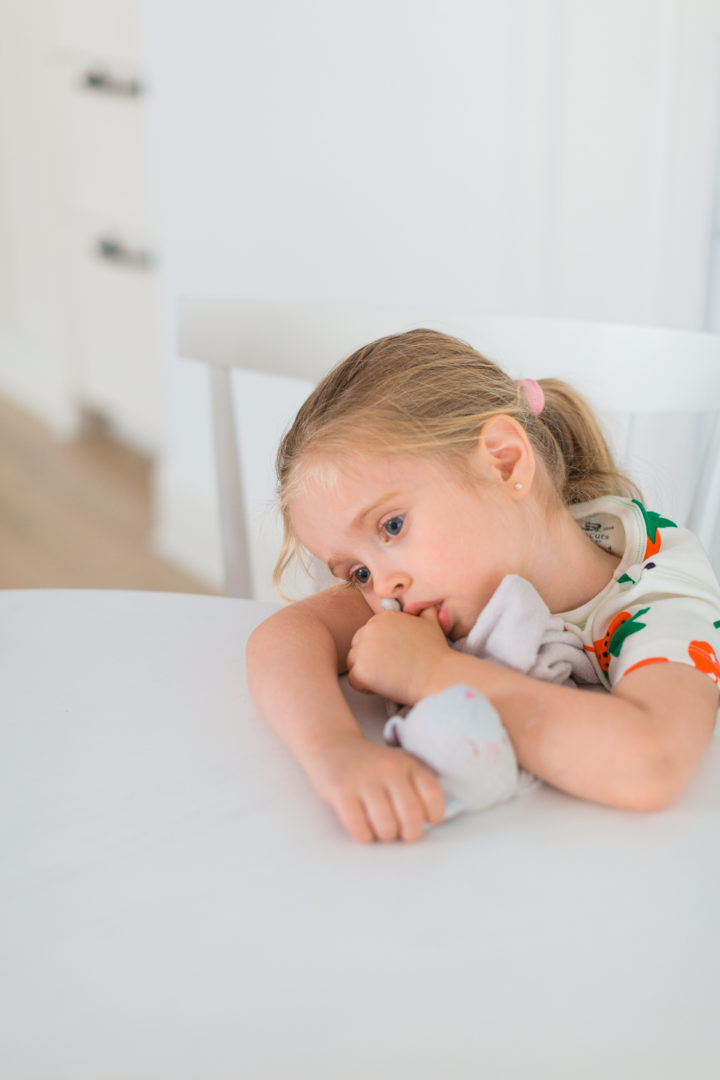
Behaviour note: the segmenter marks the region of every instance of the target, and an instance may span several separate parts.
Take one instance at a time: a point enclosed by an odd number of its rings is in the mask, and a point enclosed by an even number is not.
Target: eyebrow
[[[370,505],[360,511],[353,519],[350,526],[351,529],[360,527],[365,519],[382,505],[395,497],[400,493],[395,491],[389,491],[384,493]]]
[[[386,502],[396,497],[400,493],[392,490],[385,492],[378,498],[357,513],[350,523],[350,529],[357,529],[363,524],[364,520]],[[346,558],[341,556],[334,556],[327,561],[328,570],[336,577],[335,568],[337,564],[346,560]]]

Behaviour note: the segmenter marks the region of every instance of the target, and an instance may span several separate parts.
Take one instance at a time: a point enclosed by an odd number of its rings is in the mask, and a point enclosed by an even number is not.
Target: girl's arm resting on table
[[[254,630],[248,642],[247,653],[248,684],[252,695],[267,720],[291,751],[301,762],[330,736],[358,734],[359,729],[345,701],[338,682],[338,674],[344,670],[349,643],[354,633],[370,614],[362,597],[340,586],[291,604],[277,612]]]
[[[431,609],[420,618],[389,612],[377,616],[357,633],[349,657],[351,683],[359,689],[371,689],[408,704],[453,685],[464,683],[481,691],[496,707],[514,747],[520,764],[549,783],[573,795],[612,806],[638,810],[662,809],[670,805],[684,790],[713,734],[718,704],[718,691],[708,676],[683,663],[660,663],[644,667],[622,678],[610,694],[564,687],[537,680],[449,648]]]
[[[266,719],[298,761],[318,794],[330,804],[351,836],[358,841],[420,839],[426,822],[443,820],[444,807],[443,793],[434,774],[409,754],[370,743],[361,732],[339,686],[338,674],[347,669],[346,659],[354,633],[372,614],[359,592],[339,585],[282,609],[259,626],[248,641],[247,666],[250,692]]]

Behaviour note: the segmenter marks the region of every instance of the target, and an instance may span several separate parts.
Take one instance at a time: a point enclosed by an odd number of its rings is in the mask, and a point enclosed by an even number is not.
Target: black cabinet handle
[[[144,86],[138,79],[114,77],[107,72],[100,69],[91,69],[84,74],[82,85],[86,90],[105,93],[127,97],[140,97],[144,92]]]
[[[134,269],[147,270],[152,269],[155,264],[155,258],[150,252],[126,247],[121,241],[111,238],[100,238],[97,242],[96,253],[99,258],[121,266]]]

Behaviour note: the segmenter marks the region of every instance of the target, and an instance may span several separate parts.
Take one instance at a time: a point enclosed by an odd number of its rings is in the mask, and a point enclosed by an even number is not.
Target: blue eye
[[[352,578],[359,584],[364,586],[369,583],[371,575],[369,570],[367,567],[361,566],[352,572]]]
[[[404,515],[399,515],[389,519],[384,523],[383,528],[387,536],[391,537],[395,537],[399,535],[403,527],[404,519]]]

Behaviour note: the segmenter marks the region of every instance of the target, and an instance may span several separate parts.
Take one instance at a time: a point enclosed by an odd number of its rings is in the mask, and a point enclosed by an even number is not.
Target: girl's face
[[[374,613],[381,611],[381,598],[397,598],[407,614],[418,614],[427,607],[436,607],[441,630],[453,640],[466,635],[503,577],[510,572],[527,576],[530,543],[518,493],[494,474],[483,476],[480,465],[477,469],[478,483],[472,483],[453,466],[410,456],[388,458],[361,452],[338,464],[316,459],[305,468],[303,479],[290,508],[292,522],[300,542],[330,568],[331,572],[360,590]]]

